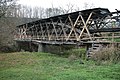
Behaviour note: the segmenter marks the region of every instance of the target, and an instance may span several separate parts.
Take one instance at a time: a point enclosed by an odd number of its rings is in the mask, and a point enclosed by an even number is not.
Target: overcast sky
[[[93,3],[94,7],[108,8],[110,11],[115,11],[115,9],[116,9],[120,10],[120,0],[20,0],[18,3],[29,6],[40,6],[41,7],[48,8],[52,7],[53,4],[53,7],[60,7],[58,6],[63,7],[65,8],[67,4],[70,4],[68,3],[75,5],[73,6],[77,6],[81,9],[85,8],[84,7],[84,3],[89,3],[87,4],[92,5]]]

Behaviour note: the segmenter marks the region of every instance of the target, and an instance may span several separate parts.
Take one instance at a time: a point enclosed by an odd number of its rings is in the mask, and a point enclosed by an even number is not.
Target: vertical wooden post
[[[114,31],[112,34],[112,45],[114,48]],[[115,26],[115,21],[113,21],[112,24],[112,28],[116,27]]]

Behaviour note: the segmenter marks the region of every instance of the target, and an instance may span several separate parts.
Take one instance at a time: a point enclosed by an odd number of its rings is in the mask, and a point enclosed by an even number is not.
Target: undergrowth
[[[98,64],[105,63],[107,64],[112,63],[119,63],[120,61],[120,49],[112,46],[108,47],[105,47],[101,50],[100,51],[96,51],[94,55],[92,56],[92,60],[95,60]]]

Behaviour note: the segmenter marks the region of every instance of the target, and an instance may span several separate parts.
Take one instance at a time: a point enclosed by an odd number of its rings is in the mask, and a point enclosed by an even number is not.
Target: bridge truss
[[[56,16],[44,19],[42,19],[32,22],[17,26],[16,30],[15,39],[16,40],[33,40],[40,41],[45,43],[50,42],[64,42],[64,43],[68,42],[72,42],[74,43],[84,41],[94,41],[98,39],[108,38],[108,37],[106,37],[104,33],[108,33],[106,34],[110,36],[109,37],[109,39],[111,35],[111,39],[113,36],[117,38],[120,38],[120,37],[119,33],[116,33],[120,31],[120,18],[119,11],[114,12],[110,12],[108,9],[104,8],[95,8],[93,9],[89,9],[75,12],[67,14]],[[116,35],[111,33],[115,32],[116,34]]]

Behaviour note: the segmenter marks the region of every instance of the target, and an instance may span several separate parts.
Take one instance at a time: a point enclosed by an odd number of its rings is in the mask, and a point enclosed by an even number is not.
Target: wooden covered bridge
[[[44,19],[42,19],[28,23],[17,26],[16,29],[15,39],[18,43],[21,42],[26,43],[28,42],[36,44],[47,44],[64,45],[84,45],[96,43],[101,43],[108,44],[120,38],[120,33],[119,35],[120,29],[120,14],[119,16],[120,11],[112,12],[105,8],[95,8],[93,9],[89,9],[75,12],[62,15],[60,15]]]

